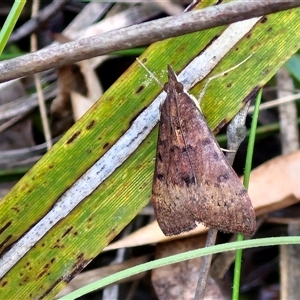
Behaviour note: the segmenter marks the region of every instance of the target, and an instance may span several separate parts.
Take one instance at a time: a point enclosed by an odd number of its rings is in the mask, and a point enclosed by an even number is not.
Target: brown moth
[[[168,74],[169,80],[164,87],[167,96],[160,109],[161,113],[160,119],[156,161],[152,193],[152,201],[156,217],[159,225],[164,234],[168,236],[176,235],[193,229],[200,223],[227,233],[241,233],[248,236],[252,236],[256,229],[256,217],[248,194],[237,175],[228,162],[207,124],[205,119],[191,95],[184,91],[183,85],[179,82],[172,68],[168,65]]]

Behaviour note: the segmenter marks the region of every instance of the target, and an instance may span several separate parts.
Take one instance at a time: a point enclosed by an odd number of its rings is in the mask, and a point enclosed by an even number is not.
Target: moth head
[[[177,92],[175,93],[180,93],[184,91],[184,87],[182,83],[178,82],[172,82],[168,81],[170,82],[165,83],[164,87],[164,91],[167,93],[173,91]]]
[[[177,93],[179,93],[183,92],[184,88],[183,84],[180,82],[176,82],[175,85],[175,89]]]

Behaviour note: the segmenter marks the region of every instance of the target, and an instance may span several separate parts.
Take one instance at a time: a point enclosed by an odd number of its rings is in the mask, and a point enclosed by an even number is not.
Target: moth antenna
[[[156,77],[155,76],[145,65],[139,58],[136,58],[136,59],[139,63],[148,73],[163,89],[164,86],[161,81],[158,81],[160,80]]]
[[[244,60],[233,67],[220,73],[213,76],[207,79],[207,80],[199,96],[198,102],[199,100],[199,105],[207,89],[208,85],[211,81],[220,77],[233,70],[237,68],[248,60],[254,53],[253,53],[250,55],[245,59]]]

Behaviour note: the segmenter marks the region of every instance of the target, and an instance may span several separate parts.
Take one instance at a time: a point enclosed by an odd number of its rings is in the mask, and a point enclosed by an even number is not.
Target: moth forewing
[[[188,168],[190,165],[183,161],[178,151],[180,144],[178,140],[174,139],[176,136],[176,127],[178,127],[178,121],[173,119],[177,114],[177,106],[174,101],[176,96],[176,91],[174,87],[170,88],[169,84],[165,84],[165,89],[167,93],[166,99],[160,108],[161,114],[160,118],[155,170],[153,182],[152,201],[155,213],[158,223],[164,234],[169,236],[179,234],[185,231],[189,231],[196,227],[195,219],[193,215],[186,207],[183,200],[187,197],[183,193],[186,189],[180,189],[178,185],[181,181],[179,174],[179,169],[184,168]],[[177,165],[181,162],[181,166]]]
[[[235,232],[250,236],[254,234],[256,227],[255,213],[248,195],[245,189],[224,155],[208,126],[195,101],[184,89],[169,65],[168,68],[169,81],[165,86],[167,97],[161,107],[156,163],[153,185],[152,201],[157,221],[165,235],[176,235],[182,232],[191,230],[196,227],[196,222],[200,222],[207,226],[226,232]]]

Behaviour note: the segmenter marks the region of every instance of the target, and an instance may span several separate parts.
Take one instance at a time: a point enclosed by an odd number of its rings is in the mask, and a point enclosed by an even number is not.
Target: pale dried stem
[[[281,299],[296,299],[300,293],[300,288],[298,280],[300,274],[299,245],[280,245],[280,275],[281,283],[280,287]],[[297,121],[297,109],[295,103],[288,103],[279,105],[280,132],[281,136],[282,154],[289,154],[299,149],[299,133]],[[288,71],[284,69],[280,69],[277,75],[277,79],[278,97],[285,97],[293,95],[289,90],[293,90],[294,86],[293,81]],[[300,226],[297,224],[288,224],[288,234],[292,236],[300,235]]]
[[[34,80],[37,92],[38,98],[39,108],[41,116],[44,133],[47,146],[47,150],[50,150],[52,146],[52,142],[50,130],[50,126],[48,121],[44,95],[42,89],[41,81],[40,79],[40,75],[38,74],[34,74]],[[34,32],[32,35],[31,33],[31,51],[37,51],[38,47],[37,36]],[[38,0],[34,0],[32,4],[32,17],[34,18],[38,13],[40,1]]]
[[[199,275],[199,277],[196,289],[194,300],[200,300],[204,299],[206,287],[210,269],[212,259],[212,255],[208,255],[203,257],[202,257],[200,270]],[[215,245],[217,235],[218,231],[217,229],[209,228],[207,235],[206,243],[205,247],[207,247]]]

